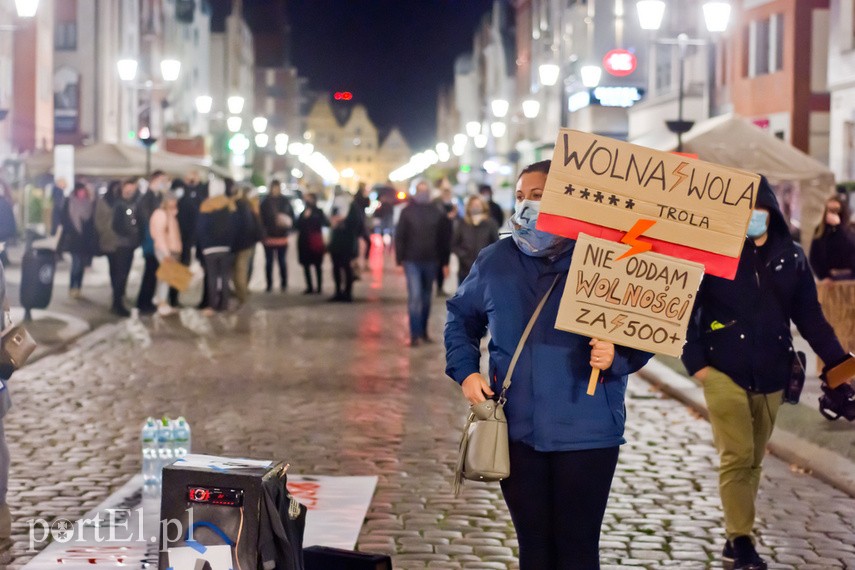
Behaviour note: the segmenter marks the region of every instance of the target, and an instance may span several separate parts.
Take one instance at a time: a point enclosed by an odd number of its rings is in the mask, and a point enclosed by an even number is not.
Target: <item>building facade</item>
[[[855,0],[830,0],[830,20],[828,78],[830,100],[829,166],[839,181],[855,181]]]

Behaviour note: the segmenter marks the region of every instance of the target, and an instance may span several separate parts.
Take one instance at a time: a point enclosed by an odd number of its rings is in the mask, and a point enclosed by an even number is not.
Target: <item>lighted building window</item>
[[[57,22],[55,25],[55,49],[59,51],[72,51],[76,50],[77,44],[76,21],[69,21],[67,22]]]

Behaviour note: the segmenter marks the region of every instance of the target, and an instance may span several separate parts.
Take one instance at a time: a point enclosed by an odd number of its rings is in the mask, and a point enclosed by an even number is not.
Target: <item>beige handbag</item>
[[[4,326],[8,321],[8,326],[0,334],[0,378],[8,379],[14,371],[22,367],[38,345],[23,325],[12,325],[11,318],[7,307],[5,313]]]
[[[464,479],[487,482],[505,480],[510,474],[510,465],[507,421],[503,409],[507,399],[507,393],[515,367],[524,345],[542,309],[561,276],[558,274],[532,315],[521,337],[511,361],[498,400],[489,399],[471,406],[459,447],[459,454],[453,484],[453,493],[457,496]]]

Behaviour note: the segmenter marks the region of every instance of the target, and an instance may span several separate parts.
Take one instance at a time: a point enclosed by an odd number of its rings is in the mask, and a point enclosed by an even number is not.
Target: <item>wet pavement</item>
[[[355,304],[327,303],[326,297],[256,293],[249,305],[236,312],[207,319],[191,308],[169,318],[154,317],[106,324],[74,343],[66,352],[45,357],[17,374],[10,385],[15,405],[5,424],[13,461],[9,500],[14,514],[14,568],[27,561],[27,519],[75,518],[98,504],[140,469],[139,429],[146,415],[185,415],[192,425],[194,452],[287,460],[301,474],[379,475],[379,484],[357,545],[362,550],[392,553],[396,568],[516,568],[516,541],[498,486],[467,483],[459,498],[452,497],[450,481],[466,405],[457,386],[445,377],[442,344],[408,348],[403,274],[377,255],[373,269],[357,284]],[[638,378],[632,379],[628,404],[628,445],[623,448],[602,537],[603,568],[715,568],[723,540],[709,425],[676,401],[664,397]],[[769,568],[855,568],[855,500],[769,456],[759,499],[760,552],[773,561]],[[442,339],[443,303],[435,305],[430,328],[434,339]]]

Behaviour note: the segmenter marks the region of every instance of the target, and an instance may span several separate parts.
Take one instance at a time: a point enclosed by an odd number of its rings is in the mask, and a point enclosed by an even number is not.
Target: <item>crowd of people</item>
[[[112,181],[100,195],[84,182],[76,182],[66,197],[64,179],[55,184],[51,234],[58,235],[57,253],[71,256],[69,297],[80,298],[86,271],[95,256],[107,256],[112,292],[111,312],[121,317],[130,316],[133,307],[141,314],[172,315],[180,305],[179,291],[158,275],[163,264],[177,263],[189,268],[195,259],[204,272],[204,288],[198,307],[208,315],[246,304],[256,245],[263,246],[266,292],[288,290],[288,246],[296,238],[297,258],[303,269],[306,296],[323,293],[323,261],[329,253],[334,291],[330,302],[353,302],[353,285],[367,265],[375,230],[383,236],[394,236],[396,255],[410,283],[410,313],[414,326],[411,340],[414,345],[427,340],[426,323],[432,295],[446,296],[445,282],[452,253],[459,261],[458,284],[465,279],[481,249],[498,240],[505,213],[492,199],[491,187],[483,186],[462,203],[440,181],[433,190],[425,180],[417,184],[410,200],[398,208],[383,199],[369,217],[371,202],[366,185],[361,183],[354,194],[337,187],[324,210],[316,193],[303,195],[303,208],[296,213],[292,199],[283,194],[281,181],[271,180],[267,194],[260,196],[250,187],[212,176],[204,183],[196,171],[173,180],[163,171],[156,171],[147,178]],[[137,249],[142,251],[143,268],[138,291],[129,305],[128,281]]]

